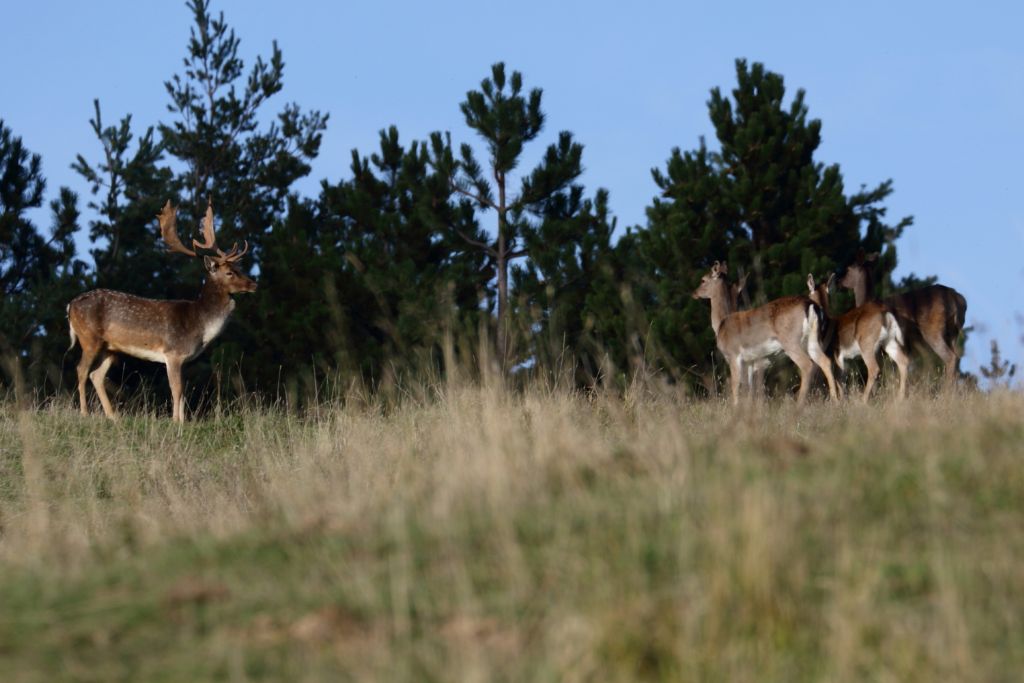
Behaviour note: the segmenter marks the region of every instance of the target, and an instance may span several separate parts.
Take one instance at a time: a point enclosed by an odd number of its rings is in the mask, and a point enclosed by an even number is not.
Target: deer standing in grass
[[[895,314],[900,326],[907,346],[925,344],[937,354],[943,363],[946,388],[953,384],[958,369],[959,357],[955,347],[964,327],[967,305],[965,298],[953,288],[935,284],[886,298],[881,301]],[[857,256],[855,263],[849,266],[840,281],[840,286],[853,290],[857,307],[873,299],[873,267],[879,253],[865,255],[862,250]]]
[[[752,389],[753,376],[768,365],[772,356],[783,352],[797,365],[801,379],[797,400],[798,404],[804,403],[815,366],[824,372],[832,401],[838,398],[830,360],[822,348],[820,335],[825,322],[822,309],[806,296],[783,297],[751,310],[733,311],[735,292],[725,278],[728,268],[716,261],[693,294],[694,299],[709,299],[711,304],[711,324],[716,336],[717,346],[729,365],[733,405],[739,404],[740,386],[745,376]]]
[[[81,414],[88,414],[85,383],[87,376],[91,379],[107,417],[115,419],[116,415],[104,387],[105,376],[119,353],[165,364],[172,396],[172,419],[184,423],[181,370],[184,363],[200,354],[220,332],[235,306],[231,294],[256,291],[256,283],[239,270],[237,263],[248,250],[247,242],[240,252],[236,244],[226,253],[216,246],[212,206],[208,206],[203,223],[203,241],[192,240],[194,249],[212,250],[216,254],[203,256],[207,278],[196,300],[155,300],[104,289],[93,290],[77,297],[67,306],[72,349],[77,342],[81,345],[82,355],[77,367],[78,387]],[[169,200],[158,217],[161,234],[170,251],[194,257],[200,255],[180,242],[176,226],[176,211]],[[98,358],[98,366],[90,372]]]
[[[836,318],[832,318],[830,310],[830,296],[835,276],[831,274],[827,280],[816,285],[813,275],[809,274],[807,282],[810,299],[820,306],[831,321],[832,332],[831,341],[825,346],[841,372],[845,371],[845,360],[862,356],[867,369],[867,374],[862,400],[867,402],[879,373],[878,351],[882,348],[897,365],[900,379],[899,394],[900,400],[906,397],[906,382],[909,359],[905,353],[901,329],[893,312],[884,304],[877,302],[868,302],[856,307]]]

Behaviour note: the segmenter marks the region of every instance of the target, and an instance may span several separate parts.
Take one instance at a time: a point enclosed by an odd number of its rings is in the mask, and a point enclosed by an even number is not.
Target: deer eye
[[[227,277],[233,277],[236,275],[231,271],[229,271],[226,273]]]

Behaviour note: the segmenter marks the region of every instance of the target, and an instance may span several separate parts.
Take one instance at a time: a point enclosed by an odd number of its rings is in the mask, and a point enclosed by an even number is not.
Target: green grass
[[[776,403],[735,411],[724,405],[653,393],[619,399],[534,391],[518,396],[465,388],[443,399],[391,407],[322,405],[314,417],[251,410],[179,426],[141,414],[113,424],[60,407],[26,414],[0,407],[0,681],[392,680],[1013,681],[1024,668],[1024,398],[1015,393],[914,398],[903,405],[880,401],[872,406]]]

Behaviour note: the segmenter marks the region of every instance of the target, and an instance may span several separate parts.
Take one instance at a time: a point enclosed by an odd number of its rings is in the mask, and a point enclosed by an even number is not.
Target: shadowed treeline
[[[634,374],[657,373],[700,394],[718,393],[723,378],[705,305],[690,298],[700,276],[715,260],[727,260],[735,274],[748,277],[742,306],[803,292],[807,273],[826,274],[850,263],[859,249],[882,253],[873,275],[879,295],[924,282],[914,277],[895,285],[896,242],[911,218],[888,223],[884,202],[892,191],[891,180],[848,194],[839,166],[816,159],[823,122],[811,118],[802,89],[788,96],[781,75],[737,59],[735,88],[712,90],[706,107],[716,133],[713,146],[668,150],[665,165],[655,169],[646,225],[617,230],[607,190],[582,186],[585,145],[543,112],[543,91],[500,62],[453,107],[476,137],[460,141],[441,131],[423,140],[403,140],[394,126],[381,130],[378,150],[354,151],[348,177],[323,180],[318,197],[300,197],[291,187],[309,172],[330,117],[292,104],[273,110],[284,84],[284,60],[277,46],[250,66],[240,59],[235,31],[203,0],[186,3],[194,18],[182,71],[166,79],[168,118],[140,130],[129,114],[111,125],[97,100],[91,122],[97,146],[70,156],[83,181],[89,212],[84,223],[75,191],[61,187],[48,233],[26,217],[45,200],[41,158],[0,122],[0,210],[0,352],[15,359],[36,402],[72,389],[77,351],[65,357],[68,335],[64,307],[74,296],[97,286],[154,298],[195,298],[203,273],[199,264],[161,249],[154,217],[169,198],[179,207],[182,236],[195,235],[205,205],[213,200],[222,242],[249,240],[248,268],[259,284],[257,293],[239,298],[237,311],[210,349],[185,367],[186,398],[193,411],[239,395],[299,402],[317,396],[325,380],[359,384],[375,391],[411,376],[445,374],[449,352],[479,367],[481,350],[508,375],[567,377],[574,386],[626,385]],[[166,395],[163,368],[124,357],[108,374],[128,399],[141,389]],[[535,146],[545,150],[534,168],[521,167],[523,151]],[[792,374],[783,368],[772,376],[776,392],[790,390]],[[74,235],[88,232],[91,260],[76,252]]]

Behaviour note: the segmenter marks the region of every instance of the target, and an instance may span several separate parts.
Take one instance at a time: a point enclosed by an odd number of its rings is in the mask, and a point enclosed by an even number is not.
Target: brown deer
[[[172,396],[172,420],[184,422],[181,371],[182,365],[202,352],[220,332],[235,306],[230,294],[256,291],[257,284],[239,270],[237,263],[248,250],[248,242],[240,252],[236,244],[226,253],[216,245],[213,223],[213,208],[208,206],[203,224],[203,241],[192,240],[194,249],[214,250],[215,255],[203,255],[207,278],[196,300],[155,300],[104,289],[92,290],[77,297],[67,306],[72,349],[77,341],[83,349],[77,370],[81,414],[88,414],[85,385],[87,376],[91,379],[107,417],[115,419],[116,415],[104,387],[106,374],[119,353],[165,364]],[[198,252],[181,244],[176,227],[176,211],[169,200],[158,217],[161,234],[170,251],[196,257]],[[95,370],[90,370],[98,358],[99,362]]]
[[[711,322],[718,348],[729,364],[733,405],[738,404],[740,386],[746,373],[749,384],[752,380],[754,373],[766,367],[772,355],[783,352],[797,365],[801,378],[797,401],[799,405],[804,402],[816,365],[825,375],[832,401],[838,398],[830,361],[821,345],[820,335],[824,322],[824,314],[820,307],[807,297],[797,296],[784,297],[747,311],[732,312],[733,291],[725,277],[727,271],[717,260],[692,295],[694,299],[709,299],[711,303]]]
[[[830,309],[830,296],[835,277],[833,273],[826,281],[816,284],[810,273],[807,282],[810,299],[819,305],[831,320],[832,336],[826,347],[841,372],[845,371],[845,360],[862,357],[867,369],[867,376],[862,398],[866,404],[879,373],[878,352],[882,348],[897,365],[900,379],[899,394],[900,399],[905,398],[907,371],[909,360],[904,349],[902,332],[895,316],[886,305],[878,302],[869,302],[856,307],[836,318],[832,317]]]
[[[905,346],[925,344],[935,352],[944,364],[945,383],[948,388],[953,384],[958,369],[959,357],[956,346],[965,322],[967,303],[964,297],[952,288],[936,284],[888,297],[881,301],[895,314],[900,325],[906,342]],[[858,254],[854,264],[849,266],[840,281],[840,286],[853,290],[857,307],[873,299],[873,269],[879,253],[866,254],[861,250]]]

